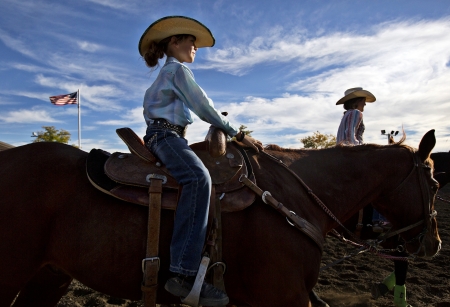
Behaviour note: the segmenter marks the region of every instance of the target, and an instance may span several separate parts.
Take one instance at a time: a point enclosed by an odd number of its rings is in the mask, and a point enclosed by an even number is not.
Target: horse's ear
[[[433,128],[432,130],[428,131],[423,137],[419,145],[419,155],[421,159],[422,162],[426,160],[429,156],[436,143],[435,134],[434,135],[435,131]]]

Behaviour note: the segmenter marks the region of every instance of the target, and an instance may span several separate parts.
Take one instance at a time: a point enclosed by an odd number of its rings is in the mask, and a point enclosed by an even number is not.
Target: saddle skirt
[[[165,167],[151,153],[145,146],[142,140],[135,135],[129,128],[121,128],[126,130],[118,131],[119,136],[126,142],[132,153],[124,153],[116,152],[112,154],[96,149],[91,150],[87,159],[87,174],[90,181],[95,187],[103,192],[125,201],[141,205],[148,206],[149,200],[148,189],[152,178],[162,178],[163,191],[162,196],[162,209],[176,210],[179,192],[182,188]],[[190,146],[202,161],[209,171],[216,195],[220,200],[222,212],[230,212],[242,210],[252,204],[255,199],[255,194],[239,181],[240,175],[244,175],[255,180],[251,167],[244,157],[246,151],[241,150],[235,142],[226,142],[221,150],[224,154],[211,156],[211,145],[209,141],[204,141]]]

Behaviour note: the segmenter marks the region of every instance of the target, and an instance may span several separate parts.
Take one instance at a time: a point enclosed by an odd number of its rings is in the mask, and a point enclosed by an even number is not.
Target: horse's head
[[[373,204],[376,209],[380,204],[380,209],[386,213],[386,215],[394,227],[393,231],[398,231],[400,235],[405,241],[405,247],[408,252],[416,256],[429,258],[435,256],[439,251],[441,247],[441,241],[439,237],[436,219],[436,212],[434,209],[434,200],[439,186],[437,181],[433,177],[433,163],[429,156],[436,142],[434,134],[434,129],[425,134],[420,143],[418,151],[410,149],[413,163],[408,162],[411,169],[400,183],[384,197],[378,200]]]

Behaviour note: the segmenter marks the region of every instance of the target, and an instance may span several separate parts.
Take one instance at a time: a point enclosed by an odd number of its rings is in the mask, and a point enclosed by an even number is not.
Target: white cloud
[[[93,52],[97,51],[103,48],[102,46],[98,44],[85,41],[77,41],[77,45],[78,45],[80,49],[85,50],[83,51]]]
[[[86,0],[87,2],[91,2],[105,7],[108,8],[116,10],[117,12],[121,12],[125,11],[130,12],[138,12],[139,8],[143,5],[141,2],[137,2],[130,0],[126,1],[118,0]],[[156,0],[152,0],[152,4],[155,4],[153,3]]]
[[[142,93],[145,89],[142,85],[142,76],[136,77],[136,73],[119,63],[106,60],[103,55],[99,56],[92,53],[104,49],[101,45],[85,41],[77,41],[78,48],[91,52],[89,54],[79,53],[67,54],[67,51],[60,51],[55,47],[50,48],[46,45],[40,45],[30,48],[31,42],[26,43],[22,40],[12,38],[9,34],[0,29],[0,39],[10,48],[39,62],[41,66],[33,64],[15,62],[7,65],[18,70],[39,73],[36,78],[39,84],[51,87],[58,87],[69,91],[73,91],[73,85],[77,88],[82,84],[97,82],[110,83],[107,85],[91,87],[101,94],[114,91],[113,95],[118,99],[121,95],[131,98],[135,95],[135,98],[141,99]],[[93,104],[93,108],[101,106],[107,101],[99,96],[92,100]],[[58,39],[65,42],[74,40],[66,36],[56,35]],[[119,108],[117,102],[112,102],[110,106],[114,109]],[[42,78],[44,73],[55,77]],[[42,83],[46,78],[50,82]],[[130,92],[126,93],[120,88],[125,89]],[[60,86],[65,83],[67,86]]]
[[[10,63],[9,66],[15,69],[23,71],[38,73],[49,72],[54,72],[54,70],[35,65],[20,63]]]
[[[293,30],[290,34],[277,26],[272,32],[264,36],[254,38],[249,44],[241,45],[235,45],[231,47],[212,51],[207,54],[207,63],[197,66],[197,68],[210,69],[215,69],[237,75],[242,75],[256,65],[263,63],[290,63],[298,69],[315,71],[335,65],[340,66],[353,65],[357,63],[381,60],[403,64],[408,64],[408,61],[422,55],[429,57],[431,53],[438,54],[444,51],[448,50],[450,33],[450,18],[435,21],[387,23],[373,29],[372,35],[366,34],[346,33],[342,32],[326,34],[318,37],[307,37],[299,31]],[[395,57],[385,58],[387,54]]]
[[[386,139],[380,135],[380,129],[398,130],[404,125],[411,145],[416,146],[427,129],[435,128],[440,148],[448,152],[448,130],[445,115],[450,113],[450,95],[447,90],[450,79],[450,20],[390,22],[370,28],[349,32],[331,32],[326,28],[321,32],[277,26],[261,35],[261,28],[249,27],[238,34],[227,34],[230,28],[220,30],[228,48],[202,50],[202,58],[191,66],[195,72],[204,69],[214,70],[211,74],[219,80],[209,83],[233,123],[246,125],[263,143],[275,143],[287,147],[302,147],[298,139],[318,130],[323,133],[335,133],[343,111],[342,107],[334,105],[347,88],[361,86],[373,92],[378,100],[373,104],[368,104],[365,111],[366,141],[385,144]],[[146,132],[141,107],[143,93],[157,73],[148,78],[143,63],[141,72],[137,56],[124,55],[129,50],[106,39],[97,41],[85,34],[89,30],[80,26],[80,31],[44,31],[42,37],[31,31],[16,37],[11,29],[0,30],[0,40],[20,56],[2,63],[2,67],[15,68],[11,73],[27,77],[34,81],[13,92],[9,89],[2,90],[2,95],[14,95],[48,101],[48,96],[72,92],[80,88],[82,98],[82,123],[86,132],[115,131],[110,126],[132,126],[141,136]],[[115,0],[86,0],[82,5],[94,8],[95,14],[87,15],[78,10],[77,17],[92,21],[99,18],[97,13],[127,14],[139,5],[136,1],[126,2]],[[263,81],[264,91],[239,89],[239,94],[220,95],[220,74],[213,72],[218,71],[251,79],[252,84]],[[262,21],[248,6],[235,2],[231,8],[227,1],[216,1],[214,7],[218,12],[226,6],[230,15],[254,25]],[[189,143],[203,140],[209,125],[196,118],[188,130]],[[57,108],[58,113],[47,114],[43,110],[32,110],[34,115],[45,119],[46,114],[51,122],[66,112],[76,112],[76,108]],[[6,118],[18,122],[23,115],[4,111],[0,115],[0,121],[6,122]],[[35,6],[30,0],[24,9],[31,17]],[[85,112],[95,113],[91,122],[83,119]],[[98,136],[99,145],[108,146],[106,137]],[[47,5],[35,7],[43,14],[49,10]],[[7,0],[14,8],[20,6],[19,2]],[[94,133],[85,141],[95,143]],[[271,83],[270,79],[277,85],[270,94]],[[0,102],[12,101],[10,97],[4,96]],[[262,81],[259,68],[267,74]],[[274,20],[266,20],[264,30]],[[241,38],[237,41],[230,38],[237,35]],[[283,73],[283,81],[275,80]],[[26,106],[20,105],[20,110],[27,110]],[[21,54],[28,57],[23,63]],[[39,28],[44,29],[44,23],[39,23]],[[234,76],[227,76],[235,83]]]
[[[122,109],[115,97],[123,95],[123,92],[112,85],[90,86],[72,81],[70,81],[60,78],[46,77],[42,75],[36,75],[36,83],[43,86],[60,88],[65,93],[55,93],[55,95],[73,92],[79,90],[80,88],[81,104],[91,109],[97,110],[101,109],[106,110],[118,110]]]
[[[412,146],[416,147],[424,133],[431,129],[436,129],[436,134],[444,140],[449,133],[445,114],[450,114],[450,93],[446,90],[450,81],[450,18],[433,21],[384,23],[363,34],[353,33],[326,33],[319,37],[306,37],[302,35],[287,34],[278,28],[264,37],[257,37],[247,46],[236,46],[209,52],[206,63],[197,66],[197,68],[214,69],[232,74],[253,76],[252,71],[259,65],[284,65],[286,75],[291,75],[291,81],[284,86],[287,93],[283,96],[271,99],[255,96],[228,106],[229,113],[239,114],[243,124],[255,130],[254,136],[266,140],[273,140],[291,148],[294,144],[293,139],[309,135],[318,130],[323,133],[336,133],[343,110],[341,106],[335,106],[335,102],[342,97],[346,89],[359,86],[369,90],[378,98],[374,104],[368,104],[365,111],[365,141],[384,144],[386,140],[380,133],[380,129],[399,130],[403,124],[407,132],[407,140]],[[449,150],[442,147],[449,144],[438,143],[439,150]],[[299,141],[296,147],[302,147]],[[303,94],[291,94],[297,92]]]
[[[143,109],[142,107],[140,107],[131,109],[125,111],[125,113],[120,114],[118,119],[114,119],[110,120],[96,122],[100,125],[105,125],[122,126],[140,124],[144,124]]]
[[[34,123],[58,123],[62,121],[53,118],[47,111],[36,109],[37,110],[19,109],[21,110],[7,112],[4,114],[0,114],[0,121],[7,123],[23,123],[27,124]]]
[[[36,59],[38,58],[38,55],[26,45],[27,44],[18,39],[12,37],[6,32],[0,29],[0,40],[8,47],[18,52],[31,58]]]

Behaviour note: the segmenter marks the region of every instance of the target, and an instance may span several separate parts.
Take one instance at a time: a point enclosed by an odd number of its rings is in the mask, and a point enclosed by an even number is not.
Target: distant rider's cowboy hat
[[[374,95],[368,91],[363,89],[362,87],[357,87],[355,88],[351,88],[346,90],[344,94],[344,97],[337,101],[336,105],[343,104],[347,101],[354,98],[364,97],[366,98],[366,102],[374,102],[376,99]]]
[[[187,34],[195,36],[196,40],[194,45],[198,48],[207,47],[212,47],[215,43],[215,39],[210,30],[206,26],[194,19],[182,16],[167,16],[152,23],[145,31],[141,37],[138,47],[142,57],[144,55],[150,44],[153,41],[157,43],[166,38],[174,35]]]

